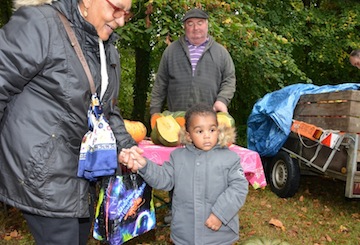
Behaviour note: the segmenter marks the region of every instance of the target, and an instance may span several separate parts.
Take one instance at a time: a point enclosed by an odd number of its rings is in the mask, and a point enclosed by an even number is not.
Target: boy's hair
[[[185,128],[187,132],[191,123],[191,120],[194,115],[213,115],[215,119],[217,124],[218,124],[217,119],[217,115],[215,111],[214,112],[213,107],[206,104],[200,103],[201,104],[196,104],[187,110],[185,116]]]

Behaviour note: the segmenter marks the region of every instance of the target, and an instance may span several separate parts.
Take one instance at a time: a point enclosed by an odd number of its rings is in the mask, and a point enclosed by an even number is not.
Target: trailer
[[[312,94],[302,95],[299,100],[294,111],[293,122],[290,135],[278,153],[274,157],[263,159],[264,167],[268,183],[272,191],[280,197],[284,198],[293,196],[298,190],[300,182],[300,178],[302,174],[312,174],[326,176],[346,182],[345,183],[345,197],[350,198],[360,198],[360,158],[359,154],[360,110],[360,91],[353,90],[316,94]]]

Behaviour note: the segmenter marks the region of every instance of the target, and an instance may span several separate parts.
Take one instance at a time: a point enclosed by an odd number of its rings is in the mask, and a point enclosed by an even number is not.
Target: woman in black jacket
[[[124,147],[137,147],[130,135],[125,131],[124,123],[116,104],[119,88],[120,73],[119,54],[113,44],[117,37],[113,30],[125,24],[125,18],[131,6],[131,0],[19,0],[14,2],[17,9],[10,20],[0,31],[0,188],[0,200],[22,210],[37,244],[86,244],[90,229],[91,221],[89,210],[93,210],[88,180],[77,177],[80,144],[83,136],[88,130],[87,113],[91,97],[90,86],[82,65],[71,44],[58,14],[59,12],[66,17],[75,33],[90,69],[106,117],[115,136],[118,152]]]

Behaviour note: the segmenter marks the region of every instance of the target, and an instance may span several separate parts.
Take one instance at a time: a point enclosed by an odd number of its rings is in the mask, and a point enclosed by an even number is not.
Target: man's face
[[[195,45],[199,45],[206,41],[206,39],[208,35],[208,21],[205,19],[195,18],[191,18],[185,21],[185,34],[187,38],[188,38],[191,44]]]
[[[358,67],[356,68],[360,69],[360,57],[356,56],[350,56],[350,59],[349,60],[352,66],[353,65],[354,67]]]

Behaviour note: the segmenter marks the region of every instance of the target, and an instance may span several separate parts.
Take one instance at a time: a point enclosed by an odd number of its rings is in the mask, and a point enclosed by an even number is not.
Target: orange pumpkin
[[[124,120],[125,127],[127,131],[137,143],[141,141],[146,137],[147,131],[146,127],[145,126],[142,122],[138,121],[133,121],[125,119]]]

